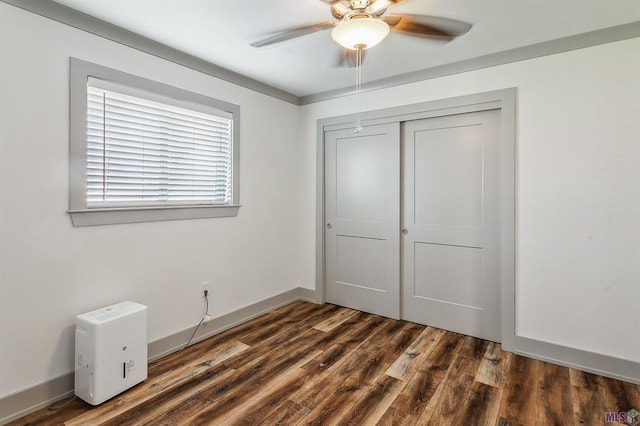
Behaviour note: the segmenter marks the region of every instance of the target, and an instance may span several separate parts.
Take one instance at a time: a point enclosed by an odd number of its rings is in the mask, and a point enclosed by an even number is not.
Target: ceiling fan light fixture
[[[349,19],[342,21],[334,27],[331,33],[332,39],[344,47],[351,50],[366,49],[373,47],[382,41],[389,33],[390,29],[388,25],[385,21],[367,16],[362,17],[354,16]]]

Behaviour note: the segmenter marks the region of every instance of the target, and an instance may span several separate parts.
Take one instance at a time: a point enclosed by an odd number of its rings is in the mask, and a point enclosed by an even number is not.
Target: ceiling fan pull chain
[[[356,114],[355,127],[353,131],[354,133],[358,133],[362,130],[361,121],[361,94],[362,72],[362,59],[363,45],[357,45],[356,54],[356,82],[355,86],[356,94],[355,92],[356,104]]]

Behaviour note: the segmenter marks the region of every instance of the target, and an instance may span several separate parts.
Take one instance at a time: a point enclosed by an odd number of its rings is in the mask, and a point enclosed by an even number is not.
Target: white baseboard
[[[514,353],[528,357],[600,375],[636,384],[640,384],[640,363],[635,361],[627,360],[588,351],[555,344],[533,339],[516,336],[514,343]]]
[[[317,298],[316,290],[309,289],[300,287],[298,287],[299,295],[299,299],[305,301],[318,304],[322,302]]]
[[[0,399],[0,425],[10,422],[47,406],[55,402],[73,395],[74,385],[74,375],[72,371],[40,384],[4,397]],[[302,300],[317,303],[315,299],[315,290],[298,287],[245,307],[211,320],[207,322],[205,327],[201,327],[194,337],[193,342],[197,342],[285,305],[298,300]],[[180,349],[187,341],[193,332],[193,327],[150,343],[148,347],[149,361],[152,361]]]
[[[4,424],[45,407],[55,402],[73,395],[74,383],[74,377],[73,373],[66,373],[43,383],[7,396],[0,399],[0,425]]]

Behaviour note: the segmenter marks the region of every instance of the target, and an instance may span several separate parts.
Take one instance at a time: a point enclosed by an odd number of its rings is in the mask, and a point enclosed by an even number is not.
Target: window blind
[[[230,205],[232,201],[232,119],[214,114],[185,108],[103,88],[89,80],[87,90],[87,208],[183,205]]]

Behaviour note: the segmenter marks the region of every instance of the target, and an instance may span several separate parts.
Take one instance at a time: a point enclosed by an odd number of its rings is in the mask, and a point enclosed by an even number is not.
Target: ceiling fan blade
[[[396,15],[389,15],[383,18],[391,28],[392,30],[411,35],[449,41],[456,37],[464,34],[471,29],[472,24],[457,20],[437,16],[421,15],[398,14]]]
[[[393,3],[391,0],[371,0],[368,6],[366,7],[365,12],[373,16],[377,17],[382,16]]]
[[[295,38],[304,36],[316,32],[332,28],[336,25],[332,20],[319,23],[295,28],[283,31],[264,39],[258,41],[250,44],[253,47],[262,47],[290,40]]]

